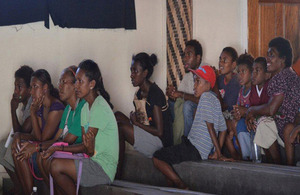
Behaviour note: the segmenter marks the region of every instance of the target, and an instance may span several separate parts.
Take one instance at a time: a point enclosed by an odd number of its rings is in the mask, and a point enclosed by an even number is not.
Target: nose
[[[133,72],[131,72],[130,77],[132,79],[134,77]]]

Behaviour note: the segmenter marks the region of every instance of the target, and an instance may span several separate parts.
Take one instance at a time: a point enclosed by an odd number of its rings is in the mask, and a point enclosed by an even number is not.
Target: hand
[[[30,158],[33,153],[37,151],[36,150],[35,144],[28,142],[23,142],[22,144],[21,142],[21,147],[20,151],[16,155],[17,160],[22,161],[26,159]]]
[[[58,147],[56,146],[50,146],[47,150],[41,153],[42,158],[44,159],[48,159],[52,154],[58,150]]]
[[[17,94],[13,94],[11,101],[11,110],[14,111],[18,108],[19,104],[20,103],[18,98],[20,98],[15,95]]]
[[[137,120],[136,112],[131,111],[130,114],[130,118],[131,122],[133,125],[137,125],[138,121]]]
[[[21,149],[20,144],[21,142],[20,137],[18,133],[17,132],[14,136],[11,148],[12,150],[12,155],[13,155],[15,156],[20,150]]]
[[[84,131],[82,135],[83,139],[83,143],[87,151],[87,153],[89,156],[93,156],[94,155],[95,141],[95,135],[92,131],[88,131],[86,134]]]
[[[42,93],[38,98],[33,98],[33,100],[30,108],[31,114],[34,114],[35,116],[36,113],[40,108],[42,104],[45,97]]]
[[[246,120],[247,130],[250,132],[252,129],[255,133],[256,130],[256,126],[257,127],[255,123],[255,119],[252,113],[250,111],[246,116]]]
[[[166,90],[166,94],[169,98],[170,97],[172,96],[172,92],[176,89],[175,88],[173,85],[169,85]]]

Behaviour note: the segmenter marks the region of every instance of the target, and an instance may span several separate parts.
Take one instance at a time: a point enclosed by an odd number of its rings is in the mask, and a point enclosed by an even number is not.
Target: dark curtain
[[[134,0],[0,0],[0,26],[30,23],[30,22],[45,21],[45,26],[49,28],[49,13],[55,25],[64,28],[115,28],[136,29],[136,21]]]
[[[0,26],[14,25],[19,24],[24,24],[33,22],[44,21],[46,27],[49,27],[49,15],[47,9],[47,4],[46,0],[0,0]]]

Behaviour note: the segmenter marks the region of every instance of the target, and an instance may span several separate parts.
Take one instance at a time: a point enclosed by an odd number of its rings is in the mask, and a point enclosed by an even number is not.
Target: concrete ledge
[[[194,162],[184,162],[173,166],[175,170],[189,187],[192,190],[209,193],[220,194],[299,194],[300,190],[300,167],[294,167],[266,164],[257,164],[245,162],[225,162],[206,160],[208,161]],[[149,159],[134,151],[128,151],[125,158],[124,167],[123,180],[140,183],[161,186],[166,186],[165,177],[154,167],[151,159]]]

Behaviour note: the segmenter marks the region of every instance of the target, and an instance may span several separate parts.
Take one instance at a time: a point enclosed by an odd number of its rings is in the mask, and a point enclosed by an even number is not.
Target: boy
[[[193,88],[194,84],[193,75],[190,71],[190,69],[195,70],[199,67],[202,59],[202,47],[200,43],[196,40],[191,40],[186,43],[186,47],[184,51],[183,61],[186,74],[184,76],[177,91],[173,85],[169,85],[166,90],[166,95],[170,98],[176,101],[174,106],[174,102],[169,101],[170,106],[172,104],[174,108],[171,108],[171,112],[173,113],[173,118],[174,122],[173,126],[174,144],[180,143],[180,139],[183,133],[186,137],[191,128],[193,122],[194,114],[196,110],[199,99],[194,96],[193,92]],[[182,125],[184,122],[184,126]]]
[[[176,164],[185,161],[192,161],[205,160],[209,158],[221,160],[226,160],[221,153],[221,149],[225,139],[226,131],[226,126],[224,118],[222,114],[220,103],[215,94],[210,90],[215,86],[216,76],[214,70],[208,66],[198,67],[198,70],[190,70],[194,75],[195,84],[194,85],[194,96],[200,98],[197,108],[195,118],[187,138],[183,136],[181,144],[159,150],[154,153],[153,162],[155,167],[161,171],[166,176],[169,184],[175,184],[178,188],[187,189],[187,187],[171,167],[172,164]],[[210,153],[215,146],[215,151],[213,155],[209,156]],[[219,140],[218,141],[217,134],[220,130]]]

